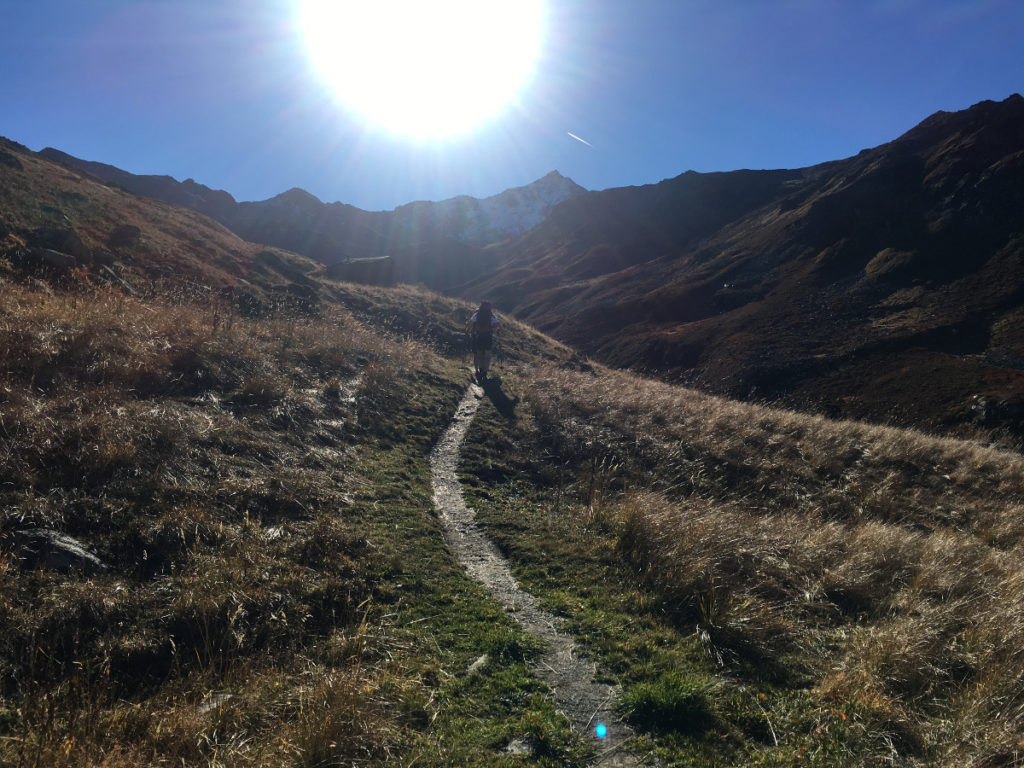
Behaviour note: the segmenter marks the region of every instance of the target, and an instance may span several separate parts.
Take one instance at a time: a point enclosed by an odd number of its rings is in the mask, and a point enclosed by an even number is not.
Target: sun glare
[[[527,82],[538,58],[543,34],[543,0],[306,0],[301,7],[301,21],[309,52],[317,70],[340,101],[369,120],[393,132],[419,138],[440,138],[468,131],[504,108]]]

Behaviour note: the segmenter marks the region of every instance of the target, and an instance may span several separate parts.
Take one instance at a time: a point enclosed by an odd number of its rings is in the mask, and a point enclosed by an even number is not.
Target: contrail
[[[572,138],[590,147],[594,147],[591,143],[583,139],[575,134],[571,132],[566,133]]]

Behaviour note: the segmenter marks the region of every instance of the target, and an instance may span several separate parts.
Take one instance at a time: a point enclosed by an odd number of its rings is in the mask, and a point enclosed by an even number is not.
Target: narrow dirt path
[[[508,563],[476,523],[473,511],[466,506],[457,476],[461,443],[479,405],[483,390],[471,384],[462,400],[450,426],[432,451],[430,460],[434,502],[442,521],[446,542],[469,574],[489,589],[526,631],[542,640],[547,648],[537,667],[538,674],[552,689],[558,706],[579,733],[595,742],[597,757],[594,764],[601,767],[639,766],[637,757],[621,748],[623,741],[633,736],[633,731],[617,717],[612,708],[617,689],[594,681],[596,667],[593,662],[579,655],[571,637],[557,629],[560,619],[539,607],[536,597],[518,587],[512,575]],[[600,722],[607,729],[604,739],[598,738],[594,731]]]

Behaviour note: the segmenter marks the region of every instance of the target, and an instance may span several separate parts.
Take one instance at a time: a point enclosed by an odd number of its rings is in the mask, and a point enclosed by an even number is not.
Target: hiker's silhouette
[[[518,396],[511,400],[501,389],[501,381],[500,377],[490,377],[481,385],[485,393],[501,415],[509,419],[515,419],[515,409],[519,401]]]

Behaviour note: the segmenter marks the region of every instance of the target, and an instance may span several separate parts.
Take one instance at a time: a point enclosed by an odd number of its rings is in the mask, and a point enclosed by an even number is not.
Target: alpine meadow
[[[226,192],[0,141],[0,766],[142,766],[806,766],[1004,767],[1024,765],[1024,336],[1024,100],[1015,96],[955,113],[939,113],[888,145],[808,169],[683,175],[654,185],[589,192],[557,173],[486,200],[463,198],[370,213],[293,191],[261,203],[237,203]],[[500,319],[489,380],[473,383],[466,323],[482,299],[492,300]],[[454,529],[438,480],[441,445],[453,460],[451,483],[472,513]],[[478,572],[485,560],[515,581],[502,596]],[[587,663],[559,669],[565,655]]]

